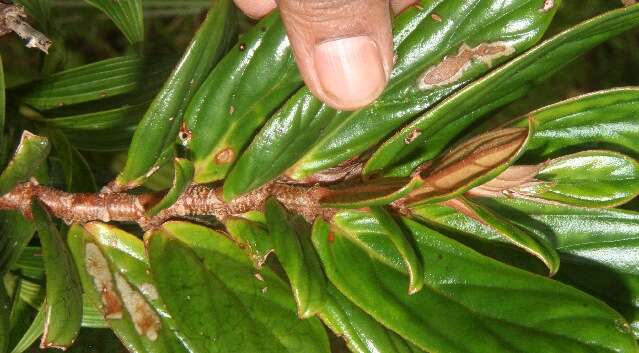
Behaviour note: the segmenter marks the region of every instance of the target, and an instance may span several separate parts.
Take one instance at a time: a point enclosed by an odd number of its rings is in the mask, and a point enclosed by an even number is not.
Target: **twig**
[[[46,36],[32,27],[26,22],[24,20],[27,16],[23,7],[18,5],[10,5],[0,3],[0,36],[6,35],[7,33],[14,32],[23,39],[27,41],[26,47],[31,48],[37,48],[47,54],[48,50],[52,43]]]
[[[300,214],[310,222],[319,217],[329,219],[337,210],[320,207],[319,200],[324,192],[322,187],[303,187],[272,183],[226,203],[221,196],[221,189],[202,185],[192,186],[184,192],[175,204],[154,216],[147,216],[146,211],[161,199],[162,193],[151,193],[136,195],[124,193],[99,193],[95,194],[77,193],[69,193],[31,181],[17,186],[10,192],[0,197],[0,210],[18,210],[27,217],[31,217],[30,208],[32,200],[38,200],[44,204],[54,216],[68,223],[86,223],[92,221],[100,221],[107,222],[114,221],[138,223],[144,230],[161,225],[165,220],[195,216],[210,215],[222,220],[254,210],[262,210],[267,199],[272,196],[279,200],[290,211]]]

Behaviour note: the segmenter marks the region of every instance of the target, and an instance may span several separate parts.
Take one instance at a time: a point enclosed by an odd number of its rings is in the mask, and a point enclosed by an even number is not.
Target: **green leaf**
[[[7,352],[9,347],[10,339],[10,325],[11,303],[3,283],[0,283],[0,352]]]
[[[38,312],[28,329],[21,338],[11,351],[11,353],[20,353],[24,352],[31,347],[36,340],[43,334],[44,330],[45,315],[43,306]]]
[[[639,195],[639,163],[634,159],[619,153],[606,151],[585,151],[552,160],[544,164],[542,169],[536,177],[542,183],[534,183],[529,187],[525,189],[526,194],[530,194],[541,198],[578,206],[591,207],[613,207],[627,202]]]
[[[421,6],[408,8],[394,20],[394,45],[397,58],[389,83],[383,96],[369,107],[353,112],[335,111],[322,104],[305,88],[299,91],[270,119],[235,165],[225,183],[225,197],[229,199],[255,188],[285,172],[288,177],[301,180],[317,172],[349,160],[365,152],[382,141],[387,135],[465,84],[481,76],[491,68],[533,45],[543,34],[559,5],[559,1],[554,1],[554,6],[547,11],[540,11],[544,4],[544,0],[533,0],[496,2],[488,0],[439,0],[421,2]],[[453,80],[430,87],[422,84],[429,71],[457,56],[468,59]],[[485,51],[494,55],[483,56],[478,54]]]
[[[116,184],[128,188],[137,186],[143,182],[145,178],[156,166],[173,146],[181,126],[184,112],[188,104],[211,70],[227,50],[236,33],[236,20],[235,11],[231,0],[219,0],[212,5],[206,18],[195,35],[183,56],[149,108],[136,130],[130,147],[127,161],[123,170],[116,179]]]
[[[143,17],[142,0],[120,0],[116,1],[108,0],[84,0],[88,3],[99,9],[109,17],[123,33],[131,44],[135,44],[144,40],[144,28]]]
[[[394,201],[406,196],[411,192],[423,185],[423,181],[420,177],[406,178],[379,178],[353,185],[339,186],[329,189],[325,189],[320,200],[321,204],[326,207],[349,208],[359,208],[369,206],[378,206],[387,205]]]
[[[507,216],[510,221],[542,238],[551,240],[561,255],[562,265],[556,279],[575,285],[605,301],[618,310],[628,319],[634,331],[635,336],[639,337],[639,288],[637,284],[639,280],[639,260],[634,254],[639,250],[639,213],[610,209],[596,209],[519,199],[500,198],[498,199],[478,199],[483,205],[488,206],[496,213]],[[458,231],[476,238],[477,236],[500,242],[505,240],[493,229],[449,208],[437,205],[423,205],[411,210],[413,215],[425,222],[444,229],[447,233]],[[497,255],[503,255],[509,251],[501,247]]]
[[[269,232],[272,237],[275,252],[287,275],[297,304],[298,317],[305,319],[316,315],[322,307],[326,296],[326,281],[319,261],[310,241],[311,235],[311,226],[299,215],[294,216],[288,213],[284,207],[273,197],[267,200],[265,213]]]
[[[534,123],[531,119],[528,129],[514,128],[497,129],[471,138],[460,143],[431,164],[423,171],[419,172],[419,178],[423,180],[423,185],[410,193],[406,203],[415,204],[427,202],[431,203],[453,198],[496,177],[504,171],[521,156],[534,130]]]
[[[531,140],[524,159],[539,162],[573,152],[586,149],[603,149],[621,152],[634,157],[639,157],[639,123],[636,118],[639,113],[639,88],[618,88],[593,93],[577,97],[531,112],[526,116],[515,120],[512,126],[521,126],[526,124],[529,116],[533,116],[539,124]]]
[[[52,118],[42,119],[41,121],[51,127],[59,128],[68,135],[73,133],[96,134],[103,130],[136,126],[139,121],[148,107],[148,102],[136,104],[125,104],[113,109],[94,111],[87,113],[61,116],[57,116]]]
[[[29,180],[40,166],[46,159],[50,150],[49,141],[44,137],[35,135],[27,131],[24,131],[19,144],[12,159],[5,168],[0,175],[0,194],[4,194],[12,190],[18,184]]]
[[[44,110],[63,107],[81,103],[94,102],[91,107],[95,110],[95,102],[125,94],[142,95],[149,91],[154,92],[157,88],[166,78],[168,72],[175,62],[172,58],[156,57],[122,56],[93,63],[60,72],[16,88],[14,93],[23,102],[37,109]]]
[[[423,353],[423,351],[408,342],[393,332],[387,329],[352,303],[331,285],[327,290],[328,294],[327,299],[319,315],[325,324],[339,336],[344,338],[350,350],[355,353]]]
[[[172,318],[167,313],[165,305],[158,295],[150,271],[142,240],[133,235],[110,225],[99,223],[90,223],[83,226],[73,226],[69,234],[69,241],[81,275],[85,292],[93,304],[98,307],[108,324],[125,345],[136,352],[172,353],[186,352],[187,348],[180,342],[174,331],[175,327]]]
[[[37,311],[25,301],[21,298],[23,287],[23,280],[18,279],[14,288],[12,301],[10,311],[9,322],[10,326],[9,339],[9,344],[3,352],[7,352],[18,344],[19,341],[24,337],[35,318]]]
[[[162,199],[147,212],[148,215],[152,216],[169,207],[175,203],[182,194],[191,184],[194,174],[194,168],[193,163],[186,159],[176,158],[174,161],[174,175],[173,184],[171,188]]]
[[[1,211],[0,216],[0,275],[3,275],[13,267],[20,257],[23,251],[35,233],[35,228],[31,222],[24,218],[19,212],[13,211]]]
[[[60,131],[54,130],[49,130],[47,134],[53,145],[53,158],[56,158],[61,164],[65,180],[65,190],[69,192],[97,192],[96,182],[90,167],[83,155],[78,152],[69,142],[67,138]]]
[[[511,223],[506,219],[498,214],[470,200],[460,197],[458,200],[479,220],[494,229],[508,241],[523,249],[527,252],[540,259],[550,271],[550,276],[554,275],[558,272],[560,264],[560,259],[558,254],[553,245],[544,239],[540,239]]]
[[[413,162],[415,166],[433,158],[438,154],[465,129],[489,112],[523,96],[539,83],[588,50],[610,38],[634,27],[639,24],[639,6],[631,6],[606,13],[575,26],[535,47],[463,89],[412,122],[385,142],[373,155],[364,168],[365,174],[376,173],[400,163]],[[411,138],[418,130],[419,136]]]
[[[571,287],[503,264],[479,254],[455,241],[417,223],[405,219],[402,223],[411,232],[425,266],[424,289],[409,297],[402,288],[407,274],[400,255],[383,235],[383,230],[375,219],[362,212],[349,211],[338,214],[333,237],[313,238],[328,277],[345,296],[380,322],[426,351],[437,352],[586,352],[636,352],[638,348],[628,325],[620,315],[599,301]]]
[[[55,348],[66,349],[74,342],[81,326],[82,316],[82,291],[77,271],[66,244],[53,224],[47,211],[36,201],[32,207],[32,211],[39,237],[41,242],[46,276],[46,299],[44,305],[44,334],[41,341],[41,348]]]
[[[393,244],[395,248],[402,258],[409,276],[409,281],[408,294],[412,295],[418,292],[423,288],[424,282],[424,272],[422,267],[422,263],[409,239],[404,231],[390,214],[383,207],[371,207],[370,212],[377,220],[385,232],[388,238]]]
[[[4,137],[4,132],[6,116],[6,92],[4,74],[4,67],[1,55],[0,57],[0,142],[0,146],[3,146],[5,144]]]
[[[268,257],[274,250],[273,240],[268,231],[265,224],[260,223],[240,218],[230,218],[224,222],[227,230],[234,241],[237,242],[251,260],[255,268],[260,269],[266,261]]]
[[[206,352],[226,352],[230,347],[239,352],[329,352],[328,342],[323,328],[317,319],[300,320],[295,315],[295,303],[286,285],[271,271],[264,267],[257,277],[249,260],[235,244],[223,235],[204,227],[182,222],[169,222],[148,235],[148,252],[150,257],[151,271],[160,295],[165,301],[169,312],[175,320],[177,329],[184,335],[184,339],[195,353]]]
[[[254,26],[216,67],[194,97],[185,115],[185,125],[192,136],[185,143],[192,155],[197,171],[195,179],[199,184],[223,179],[245,146],[268,117],[277,108],[296,90],[303,84],[291,51],[290,45],[277,11]]]

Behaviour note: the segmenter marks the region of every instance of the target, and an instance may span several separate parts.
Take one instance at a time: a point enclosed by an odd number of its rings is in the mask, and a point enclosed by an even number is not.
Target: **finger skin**
[[[415,5],[419,3],[419,0],[391,0],[390,3],[394,14],[398,14],[400,13],[407,8],[411,6]]]
[[[265,16],[275,9],[277,5],[274,0],[234,0],[237,7],[245,14],[249,17],[255,19],[261,18]]]
[[[382,93],[392,69],[393,57],[390,7],[388,0],[278,0],[278,4],[301,73],[307,85],[314,95],[333,108],[344,110],[354,110],[370,104]]]

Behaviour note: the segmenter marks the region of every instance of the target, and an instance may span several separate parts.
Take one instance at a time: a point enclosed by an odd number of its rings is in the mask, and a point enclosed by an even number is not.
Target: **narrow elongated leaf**
[[[96,7],[106,14],[111,19],[127,38],[130,43],[134,44],[143,41],[144,37],[144,28],[143,19],[142,0],[120,0],[116,1],[106,0],[84,0],[87,2]]]
[[[175,61],[171,58],[165,58],[130,56],[124,56],[93,63],[56,73],[45,78],[16,88],[15,93],[19,99],[35,108],[44,110],[62,107],[80,103],[93,102],[107,98],[129,93],[140,93],[148,91],[155,91],[159,85],[163,82]]]
[[[77,151],[70,143],[66,137],[60,131],[54,130],[49,130],[48,135],[53,145],[53,157],[57,159],[60,163],[64,174],[65,182],[65,190],[69,192],[97,192],[97,188],[94,176],[84,156]]]
[[[319,314],[325,324],[338,335],[344,338],[350,350],[355,353],[420,353],[425,352],[409,343],[393,332],[387,329],[347,299],[336,289],[332,285],[327,288],[328,296],[322,310]]]
[[[170,222],[148,235],[148,249],[153,277],[160,295],[165,301],[169,312],[176,322],[176,326],[195,353],[206,352],[225,352],[231,347],[240,352],[329,352],[328,342],[323,328],[315,318],[301,321],[295,315],[295,303],[286,285],[270,270],[263,268],[257,277],[250,261],[235,244],[223,235],[207,228],[182,222]]]
[[[43,334],[45,318],[44,307],[38,311],[38,312],[28,329],[11,351],[11,353],[20,353],[24,352],[31,347],[36,340]]]
[[[82,322],[82,291],[77,271],[67,247],[47,212],[39,203],[35,202],[32,207],[32,211],[39,237],[41,242],[46,276],[46,299],[44,305],[44,332],[41,342],[41,348],[57,348],[64,349],[69,347],[77,337]]]
[[[39,166],[45,161],[50,149],[49,141],[44,137],[35,135],[27,131],[24,131],[19,144],[12,159],[5,168],[0,175],[0,194],[4,194],[10,191],[16,185],[27,180],[34,175]]]
[[[554,1],[553,6],[544,11],[540,11],[544,6],[544,0],[506,1],[498,2],[483,0],[438,0],[434,1],[421,1],[420,6],[407,9],[394,20],[394,43],[397,59],[386,91],[377,101],[368,107],[354,112],[338,112],[323,105],[305,88],[299,91],[270,119],[235,165],[225,184],[225,197],[231,198],[257,187],[283,173],[294,179],[303,179],[314,173],[350,160],[379,143],[391,132],[457,89],[515,54],[523,51],[535,43],[543,34],[560,2]],[[452,73],[447,78],[437,74],[449,68]]]
[[[409,276],[409,282],[408,293],[411,295],[420,291],[424,284],[424,272],[422,266],[422,262],[403,230],[386,210],[381,207],[371,207],[370,212],[377,220],[384,230],[388,238],[393,244],[398,253],[401,255]]]
[[[639,337],[639,288],[636,284],[639,280],[639,259],[634,255],[639,249],[639,216],[636,212],[608,209],[598,209],[586,208],[520,199],[498,198],[500,199],[478,199],[482,203],[521,227],[541,237],[551,240],[561,255],[562,268],[555,278],[575,285],[605,301],[618,310],[628,319],[634,331],[635,336]],[[502,237],[493,229],[450,208],[437,205],[423,205],[411,210],[413,215],[426,222],[444,229],[448,233],[452,231],[468,234],[472,237],[481,237],[494,241],[505,241]],[[500,247],[500,255],[507,253],[507,249]]]
[[[492,227],[502,236],[522,249],[540,259],[546,266],[549,270],[551,276],[555,275],[559,269],[560,263],[560,258],[553,245],[543,239],[537,238],[526,231],[509,222],[507,219],[476,203],[462,197],[458,199],[465,206],[469,208],[478,219]]]
[[[3,62],[0,56],[0,133],[0,146],[4,146],[5,141],[3,141],[4,137],[4,131],[6,115],[6,95],[4,75],[4,67]]]
[[[300,216],[294,216],[288,213],[279,203],[276,199],[272,198],[267,201],[265,213],[269,232],[273,239],[274,250],[288,277],[297,305],[298,317],[303,318],[308,318],[317,314],[322,307],[326,296],[326,281],[319,261],[310,241],[311,233],[311,226]]]
[[[290,45],[278,13],[274,13],[254,26],[216,67],[194,97],[185,115],[185,125],[191,136],[185,143],[191,152],[196,166],[196,182],[203,183],[223,179],[255,132],[264,122],[266,118],[303,84],[291,51]]]
[[[365,167],[365,174],[376,173],[400,163],[412,162],[418,165],[433,158],[465,129],[489,112],[524,95],[536,85],[553,73],[557,71],[588,50],[610,38],[634,27],[639,23],[639,4],[612,11],[584,22],[565,31],[537,46],[458,92],[405,127],[384,143],[373,155]],[[420,135],[415,138],[409,138],[414,135],[414,131],[419,131]]]
[[[426,351],[439,352],[601,352],[636,352],[638,348],[627,323],[620,315],[599,301],[571,287],[503,264],[483,256],[432,230],[409,220],[402,221],[412,234],[425,264],[424,290],[409,297],[402,289],[401,283],[406,280],[406,270],[400,256],[388,240],[380,236],[382,232],[377,221],[364,213],[351,211],[338,214],[334,237],[312,238],[328,277],[344,295],[366,311],[374,318]]]
[[[151,216],[156,214],[174,204],[182,194],[191,184],[194,174],[194,166],[189,160],[178,158],[174,159],[174,175],[173,184],[171,188],[163,198],[147,212]]]
[[[528,116],[516,119],[511,126],[524,126],[529,116],[534,116],[538,126],[523,159],[540,162],[578,150],[591,149],[605,149],[625,153],[636,158],[639,154],[639,123],[636,118],[639,113],[639,88],[619,88],[597,92],[577,97],[531,112]]]
[[[37,311],[25,301],[21,299],[21,292],[23,289],[23,284],[22,280],[17,280],[15,287],[14,287],[9,319],[10,328],[9,335],[10,333],[7,349],[3,352],[8,352],[15,347],[27,332],[37,313]]]
[[[148,173],[152,171],[173,146],[180,130],[185,109],[195,93],[211,70],[227,50],[235,35],[236,18],[233,5],[231,0],[218,0],[212,6],[205,20],[195,35],[182,58],[151,105],[137,128],[130,147],[127,161],[123,170],[116,179],[116,184],[125,188],[134,187],[142,183]]]
[[[338,187],[326,190],[320,201],[323,205],[330,207],[349,208],[358,208],[368,206],[376,206],[387,205],[396,200],[406,196],[410,193],[424,184],[422,179],[418,177],[412,178],[381,178],[363,182],[364,183],[342,187]]]
[[[274,251],[273,239],[268,232],[266,225],[264,224],[240,218],[230,218],[225,223],[228,232],[235,242],[237,242],[250,258],[256,268],[259,270],[266,261],[268,256]]]
[[[618,153],[606,151],[586,151],[554,159],[546,163],[541,171],[535,178],[543,183],[532,183],[531,187],[526,188],[525,192],[546,199],[578,206],[593,207],[611,207],[625,203],[639,195],[639,163],[632,158]]]
[[[10,337],[10,323],[11,303],[5,288],[4,284],[0,283],[0,352],[7,352],[9,347]]]
[[[135,126],[139,121],[148,107],[149,102],[145,102],[137,104],[126,104],[114,109],[103,110],[74,115],[62,116],[57,116],[53,118],[43,119],[43,122],[49,126],[61,129],[67,134],[72,134],[74,131],[79,130],[86,134],[87,133],[95,134],[102,130]]]
[[[3,234],[0,238],[0,275],[2,275],[11,269],[19,259],[23,251],[35,233],[35,228],[31,222],[24,218],[19,212],[11,211],[2,211],[0,214],[0,234]]]
[[[499,129],[476,136],[461,143],[444,154],[427,168],[419,173],[418,177],[423,181],[423,185],[410,193],[407,200],[408,204],[416,204],[426,202],[435,202],[445,200],[459,195],[499,175],[504,171],[521,156],[534,129],[532,120],[528,129]]]

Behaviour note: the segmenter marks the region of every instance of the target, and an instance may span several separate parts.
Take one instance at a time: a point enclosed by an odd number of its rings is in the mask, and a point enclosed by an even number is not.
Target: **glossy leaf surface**
[[[39,203],[35,202],[32,208],[32,212],[40,241],[42,245],[42,251],[46,276],[46,299],[44,305],[44,334],[41,341],[41,348],[59,348],[64,349],[71,346],[78,334],[82,320],[82,290],[79,277],[70,252],[47,212]]]
[[[418,165],[433,158],[466,128],[470,126],[487,113],[524,95],[551,74],[557,71],[588,50],[612,37],[637,26],[639,17],[639,6],[635,5],[612,11],[589,20],[573,27],[533,48],[470,85],[461,90],[409,124],[384,143],[373,155],[365,167],[365,173],[376,173],[400,163],[412,162]],[[413,139],[409,139],[415,130],[421,134]]]
[[[556,204],[543,203],[527,200],[515,200],[502,198],[493,200],[479,199],[482,203],[521,227],[552,242],[561,256],[562,268],[555,278],[575,285],[607,302],[627,318],[634,332],[635,336],[639,337],[639,306],[637,306],[639,273],[638,259],[634,254],[639,250],[639,215],[635,212],[610,209],[595,209]],[[423,221],[444,229],[447,233],[458,232],[495,241],[505,241],[493,229],[450,208],[437,205],[423,205],[413,209],[413,214]],[[507,254],[509,250],[499,247],[499,257]]]
[[[108,16],[124,34],[130,43],[137,43],[143,41],[144,37],[144,30],[142,0],[120,0],[116,1],[108,0],[84,0],[87,2],[98,8]]]
[[[14,211],[2,211],[0,214],[0,233],[2,236],[0,239],[0,274],[4,274],[13,267],[20,257],[23,251],[35,233],[35,228],[32,223],[19,213]]]
[[[559,269],[560,263],[560,258],[553,245],[544,239],[540,239],[513,224],[502,216],[468,199],[460,198],[460,201],[473,212],[479,220],[488,225],[508,241],[523,249],[527,252],[540,259],[546,266],[549,270],[551,276],[555,275]]]
[[[165,352],[170,353],[187,352],[188,350],[179,340],[174,331],[175,327],[172,318],[167,313],[164,303],[159,297],[150,274],[149,266],[142,241],[133,235],[110,225],[99,223],[89,223],[81,228],[75,225],[71,232],[70,240],[76,261],[83,261],[80,265],[86,292],[95,305],[99,307],[107,322],[125,345],[135,352]]]
[[[259,269],[266,261],[268,257],[274,250],[273,238],[269,234],[266,224],[241,218],[230,218],[225,223],[227,230],[234,241],[237,242],[254,264],[255,268]]]
[[[411,204],[426,202],[435,202],[445,200],[461,194],[497,176],[518,159],[526,148],[527,142],[534,130],[532,120],[528,129],[507,128],[494,130],[474,137],[460,143],[431,164],[428,168],[420,172],[419,176],[423,181],[423,185],[410,193],[407,201]]]
[[[143,182],[148,173],[152,171],[173,146],[178,135],[187,105],[210,71],[225,53],[235,36],[236,19],[233,5],[231,0],[222,0],[214,2],[206,18],[195,35],[179,62],[150,106],[135,132],[129,151],[127,162],[123,170],[116,179],[116,184],[128,188],[135,187]]]
[[[191,152],[197,169],[196,182],[203,183],[223,179],[255,132],[276,108],[280,106],[290,95],[303,84],[292,54],[287,36],[278,14],[274,13],[254,26],[216,67],[198,91],[185,114],[185,124],[191,136],[185,143]]]
[[[325,324],[338,335],[344,337],[349,349],[354,353],[420,353],[425,352],[410,343],[409,343],[395,333],[387,329],[351,302],[332,286],[329,286],[327,290],[328,294],[327,299],[320,314],[319,314]]]
[[[403,230],[395,220],[391,214],[381,207],[371,207],[370,211],[373,216],[380,224],[388,238],[393,244],[396,250],[402,258],[409,276],[409,282],[408,293],[411,295],[417,293],[423,288],[424,282],[424,272],[422,267],[422,263],[408,237]]]
[[[71,192],[97,192],[97,187],[95,178],[88,163],[82,154],[72,146],[64,134],[58,131],[48,131],[47,135],[51,140],[53,147],[52,157],[56,159],[60,164],[64,174],[65,190]]]
[[[147,212],[151,216],[156,214],[174,204],[182,194],[191,184],[194,173],[194,169],[193,165],[189,160],[178,158],[174,159],[174,175],[173,184],[171,188],[162,199]]]
[[[625,203],[639,195],[639,163],[634,159],[618,153],[606,151],[586,151],[554,159],[547,163],[535,178],[543,182],[536,184],[526,190],[537,197],[578,206],[591,207],[610,207]]]
[[[276,199],[272,198],[267,201],[265,213],[269,232],[273,240],[274,250],[288,277],[298,308],[298,317],[303,318],[309,318],[318,313],[322,307],[326,296],[326,281],[316,254],[311,243],[311,226],[299,215],[291,215]]]
[[[296,317],[295,303],[290,293],[290,289],[270,270],[263,268],[257,277],[250,261],[235,244],[223,235],[205,227],[183,222],[169,222],[148,235],[148,249],[153,277],[160,295],[165,301],[169,312],[174,319],[177,327],[194,352],[226,352],[230,346],[241,352],[328,352],[328,342],[323,328],[315,318],[301,321]]]
[[[549,158],[554,158],[568,153],[586,149],[603,149],[621,152],[637,158],[639,154],[639,122],[636,117],[639,113],[639,88],[617,88],[576,97],[529,113],[539,123],[524,158],[537,162],[542,162]],[[512,126],[524,126],[528,120],[528,116],[515,120]]]
[[[410,220],[404,220],[403,224],[412,234],[425,266],[424,290],[409,297],[402,288],[407,273],[400,256],[383,236],[378,222],[366,213],[351,211],[338,214],[335,219],[334,238],[313,238],[329,279],[343,294],[383,324],[427,351],[462,352],[559,352],[572,351],[595,352],[636,352],[638,348],[628,325],[620,315],[594,298],[565,285],[503,264],[483,256],[449,238]]]
[[[13,157],[0,175],[0,194],[4,194],[10,191],[15,186],[20,183],[24,182],[34,175],[37,169],[46,159],[50,150],[50,145],[48,139],[44,137],[35,135],[27,131],[24,131],[19,144],[15,152]]]
[[[559,3],[547,11],[541,11],[544,1],[536,0],[496,2],[483,0],[439,0],[421,2],[421,6],[410,7],[394,20],[394,43],[397,59],[386,92],[371,106],[355,112],[334,111],[313,98],[306,87],[299,91],[272,117],[258,134],[229,175],[225,187],[225,195],[227,199],[246,192],[284,173],[294,179],[303,179],[316,172],[339,164],[353,158],[382,141],[384,137],[467,82],[478,77],[517,52],[521,52],[536,42],[546,29]],[[462,74],[451,82],[431,87],[420,87],[419,81],[430,68],[436,67],[449,56],[461,53],[470,57],[460,70]],[[493,55],[486,57],[477,55],[485,49]]]

